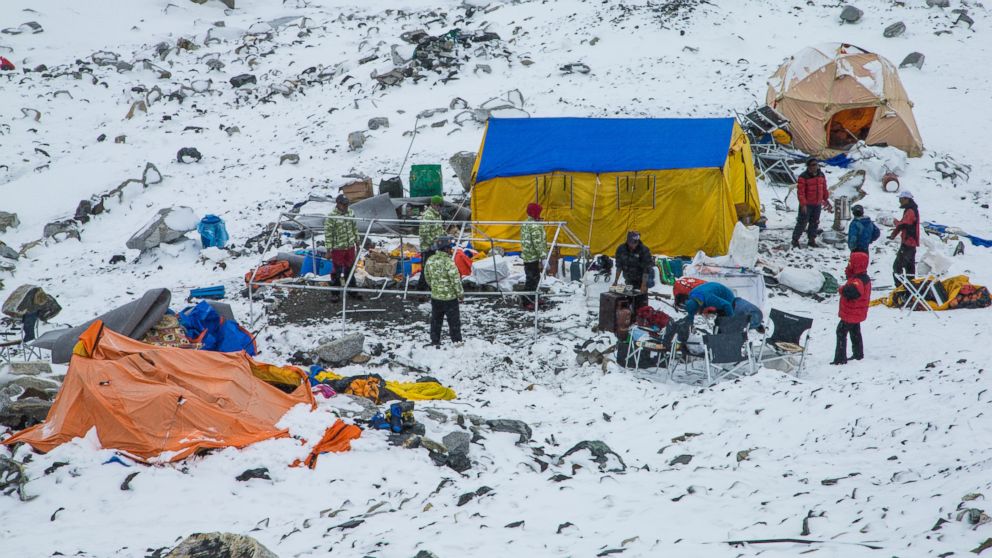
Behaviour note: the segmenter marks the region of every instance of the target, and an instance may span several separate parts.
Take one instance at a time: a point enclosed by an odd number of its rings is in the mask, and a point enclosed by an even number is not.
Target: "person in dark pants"
[[[452,256],[453,244],[450,236],[442,236],[436,240],[435,252],[427,262],[424,269],[431,292],[430,344],[439,348],[443,321],[447,319],[451,340],[455,343],[461,343],[462,339],[461,332],[460,309],[459,303],[464,300],[464,293],[461,277],[454,263]]]
[[[850,336],[853,354],[851,358],[855,360],[860,360],[864,358],[864,353],[861,324],[867,317],[871,293],[871,281],[867,273],[869,257],[866,252],[852,252],[845,273],[848,281],[840,288],[839,316],[840,320],[836,329],[837,339],[833,365],[842,365],[848,363],[847,350],[847,338]]]
[[[528,219],[521,227],[521,256],[524,262],[525,278],[525,292],[536,292],[540,284],[542,265],[548,251],[545,228],[540,224],[541,218],[542,206],[536,203],[530,203],[527,208]],[[527,295],[522,298],[523,307],[528,310],[533,310],[535,297]]]
[[[618,247],[615,254],[616,265],[618,269],[613,285],[617,285],[621,275],[626,285],[633,287],[639,293],[635,298],[635,306],[632,310],[636,312],[639,308],[647,304],[647,294],[653,275],[654,266],[650,250],[641,242],[639,233],[635,231],[628,231],[626,242]]]
[[[900,206],[904,211],[902,218],[894,222],[894,229],[888,238],[893,239],[899,234],[902,240],[893,265],[893,274],[894,284],[897,288],[902,283],[897,275],[904,274],[911,277],[916,274],[916,251],[919,244],[919,237],[920,221],[918,207],[914,200],[912,193],[908,191],[902,191],[899,195]]]
[[[799,177],[797,183],[797,194],[799,205],[796,224],[792,239],[792,246],[796,248],[800,247],[799,240],[805,230],[809,247],[817,247],[816,238],[818,231],[821,211],[821,207],[829,212],[834,211],[829,201],[829,195],[825,176],[820,169],[818,159],[812,158],[807,161],[807,169]]]
[[[335,207],[329,215],[325,222],[325,246],[330,255],[333,266],[331,274],[331,286],[343,287],[342,278],[348,280],[359,252],[359,237],[354,212],[349,208],[350,200],[342,194],[337,196]],[[334,292],[331,298],[332,302],[340,299],[338,293]],[[350,278],[347,287],[354,286],[354,277]],[[361,298],[360,294],[356,293],[355,298]]]

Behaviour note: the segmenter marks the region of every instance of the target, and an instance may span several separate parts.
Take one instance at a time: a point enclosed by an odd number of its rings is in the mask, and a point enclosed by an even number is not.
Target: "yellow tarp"
[[[604,253],[612,255],[625,238],[627,230],[637,230],[652,253],[673,256],[691,256],[701,249],[711,255],[725,255],[739,213],[748,214],[752,223],[760,217],[760,207],[750,146],[741,128],[735,123],[728,147],[728,156],[722,168],[707,168],[645,171],[625,173],[561,173],[495,178],[474,185],[471,198],[473,221],[525,221],[527,204],[535,202],[544,206],[543,218],[547,221],[564,221],[581,242],[589,245],[593,254]],[[520,227],[513,225],[479,225],[480,230],[497,240],[520,240]],[[519,244],[503,242],[502,246],[508,250],[519,250]],[[553,240],[554,227],[547,227],[548,241]],[[562,234],[558,243],[571,243]],[[477,155],[475,173],[481,159]],[[564,255],[575,251],[563,250]]]
[[[942,311],[954,308],[953,303],[957,298],[961,290],[964,286],[969,284],[969,276],[959,275],[945,279],[940,282],[947,295],[946,299],[939,305],[934,301],[926,301],[927,305],[935,311]],[[904,287],[900,286],[892,290],[889,295],[871,301],[870,306],[884,305],[890,307],[902,307],[906,300],[906,291]],[[918,285],[926,279],[920,279],[913,280],[914,285]],[[975,285],[976,289],[982,287]]]
[[[455,391],[436,382],[399,382],[386,380],[386,389],[407,400],[452,400],[456,398]],[[345,377],[328,370],[324,370],[313,377],[319,382],[340,380]]]

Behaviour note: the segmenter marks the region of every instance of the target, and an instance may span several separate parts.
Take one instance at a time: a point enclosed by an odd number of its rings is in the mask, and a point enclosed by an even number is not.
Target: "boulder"
[[[19,226],[20,222],[16,213],[13,213],[4,211],[0,211],[0,232],[5,232],[11,228],[15,228]]]
[[[883,32],[883,36],[887,38],[893,38],[902,35],[906,30],[906,25],[902,22],[897,22],[887,27]]]
[[[23,393],[24,389],[18,386],[6,386],[0,392],[0,425],[20,430],[41,422],[46,418],[53,402],[39,398],[31,397],[20,399],[13,399]]]
[[[921,70],[926,56],[919,52],[913,52],[906,56],[899,66],[901,68],[905,68],[911,66],[916,67]]]
[[[0,240],[0,257],[8,258],[14,260],[19,259],[20,255],[17,251],[12,248],[5,243]]]
[[[36,376],[42,374],[50,374],[52,370],[50,363],[37,361],[31,362],[20,362],[14,361],[9,364],[7,369],[9,373],[13,375],[32,376]]]
[[[57,241],[65,240],[70,238],[74,238],[80,241],[80,232],[75,221],[70,219],[66,220],[56,221],[46,224],[43,230],[43,237],[48,238],[53,238]]]
[[[626,466],[621,456],[612,450],[608,445],[601,441],[596,440],[580,442],[564,453],[559,460],[560,463],[567,457],[572,454],[581,451],[588,451],[592,456],[594,462],[598,463],[601,470],[605,470],[609,462],[609,457],[613,455],[619,463],[621,469],[613,469],[614,471],[625,470]]]
[[[357,150],[361,149],[364,145],[366,137],[363,131],[350,132],[347,139],[350,150]]]
[[[278,558],[278,556],[254,539],[248,536],[231,533],[212,532],[214,533],[197,533],[189,536],[167,554],[164,558]]]
[[[16,386],[17,389],[12,389],[7,392],[13,397],[14,392],[18,393],[18,399],[22,399],[33,397],[48,401],[52,401],[60,388],[60,384],[55,381],[28,375],[16,375],[0,380],[0,387]]]
[[[471,435],[469,433],[461,431],[455,431],[446,435],[442,438],[442,442],[449,454],[458,454],[467,455],[470,450]]]
[[[389,128],[390,124],[388,118],[384,117],[373,117],[368,122],[368,129],[375,130],[381,128]]]
[[[325,363],[332,364],[345,363],[358,354],[362,353],[364,345],[364,335],[359,333],[355,333],[345,335],[337,339],[329,341],[318,346],[315,351],[319,360]]]
[[[188,207],[181,206],[173,208],[167,208],[160,210],[154,218],[131,237],[126,244],[127,248],[144,251],[158,246],[163,243],[169,243],[177,241],[184,237],[186,233],[195,230],[199,220],[194,210]]]
[[[241,87],[247,84],[257,84],[257,79],[254,75],[248,74],[241,74],[230,79],[231,87],[237,88]]]
[[[192,159],[196,162],[198,162],[202,159],[202,155],[196,148],[192,147],[182,147],[177,153],[177,162],[182,163],[186,163],[190,162],[185,160],[187,157]]]
[[[466,151],[462,151],[455,154],[449,159],[449,163],[454,170],[465,191],[470,191],[471,187],[471,175],[476,156],[476,152]]]
[[[518,444],[524,443],[530,440],[532,436],[532,430],[527,424],[519,420],[505,419],[486,420],[486,425],[495,432],[506,432],[519,434]]]
[[[863,14],[862,10],[850,5],[846,5],[843,9],[840,15],[840,19],[845,23],[857,23],[861,18]]]

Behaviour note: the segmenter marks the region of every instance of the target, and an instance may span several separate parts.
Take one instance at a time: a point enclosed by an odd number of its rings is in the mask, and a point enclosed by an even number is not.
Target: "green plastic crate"
[[[443,194],[442,181],[441,165],[433,164],[427,164],[425,165],[412,165],[410,171],[410,178],[409,180],[411,197],[426,197]]]

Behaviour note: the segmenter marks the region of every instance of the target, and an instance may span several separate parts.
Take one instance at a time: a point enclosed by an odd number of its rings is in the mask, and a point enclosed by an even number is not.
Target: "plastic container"
[[[403,186],[402,179],[398,176],[390,178],[382,179],[379,184],[379,194],[388,194],[390,198],[398,198],[403,197]]]
[[[427,165],[412,165],[410,171],[410,197],[428,197],[436,195],[442,195],[443,191],[441,165],[433,164]]]
[[[301,276],[311,272],[321,276],[330,274],[333,269],[333,265],[331,261],[327,259],[319,257],[319,256],[315,258],[311,253],[307,253],[304,257],[300,272]]]

